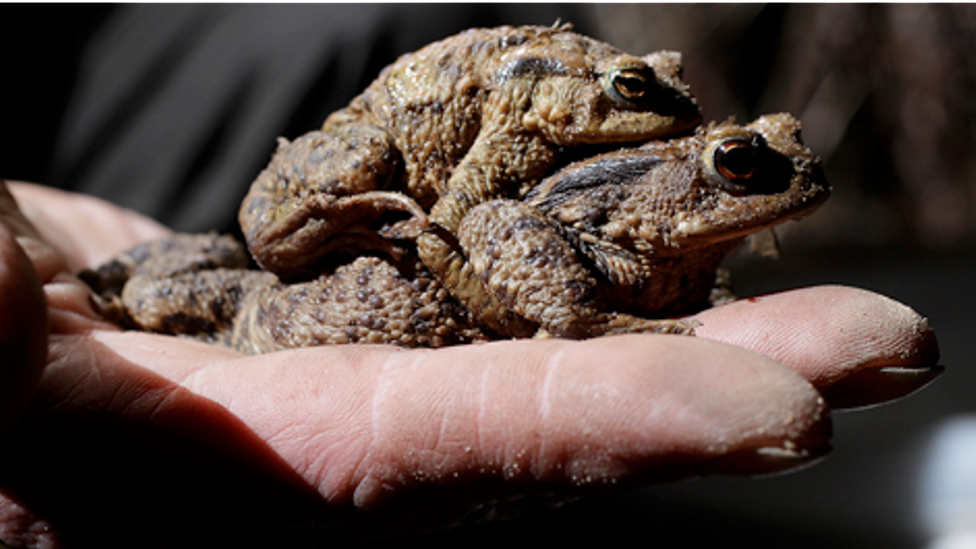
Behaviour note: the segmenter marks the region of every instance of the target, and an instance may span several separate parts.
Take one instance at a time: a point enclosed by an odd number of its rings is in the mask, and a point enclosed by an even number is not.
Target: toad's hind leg
[[[243,246],[231,236],[209,233],[205,234],[174,234],[168,237],[140,244],[120,254],[93,270],[85,269],[78,276],[93,289],[96,294],[106,299],[119,296],[129,279],[138,275],[165,277],[182,273],[221,268],[244,269],[248,263],[247,253]]]
[[[610,283],[599,279],[583,263],[575,248],[538,212],[524,203],[507,200],[496,200],[475,208],[464,218],[459,231],[459,239],[473,268],[488,289],[500,302],[519,314],[539,324],[540,333],[552,336],[578,339],[610,334],[646,332],[692,334],[696,325],[684,321],[667,319],[646,319],[605,310],[600,305],[600,284]]]
[[[331,123],[322,131],[313,131],[291,142],[282,139],[270,163],[254,182],[242,203],[239,218],[250,252],[262,267],[286,279],[302,274],[324,255],[344,245],[342,236],[355,233],[357,246],[385,250],[389,244],[389,238],[414,238],[426,222],[426,214],[416,201],[393,188],[402,162],[389,133],[376,126],[343,118],[343,123]],[[371,226],[391,212],[407,213],[414,224],[406,224],[401,220],[379,228]]]
[[[397,262],[373,256],[364,256],[308,282],[268,286],[247,296],[235,321],[230,344],[239,350],[253,354],[283,349],[330,344],[361,343],[382,343],[413,347],[438,347],[483,340],[487,337],[460,306],[414,256]]]
[[[243,246],[231,237],[211,234],[175,234],[166,238],[141,244],[123,253],[94,270],[84,270],[79,275],[93,290],[93,304],[105,317],[129,328],[171,334],[189,335],[206,340],[220,340],[222,333],[227,331],[243,296],[258,287],[278,282],[271,273],[245,270],[249,260]]]
[[[215,269],[181,274],[164,278],[136,275],[126,284],[121,296],[125,311],[127,325],[145,331],[190,336],[210,342],[227,343],[236,316],[245,298],[258,290],[276,285],[278,281],[274,275],[268,272],[239,269]]]

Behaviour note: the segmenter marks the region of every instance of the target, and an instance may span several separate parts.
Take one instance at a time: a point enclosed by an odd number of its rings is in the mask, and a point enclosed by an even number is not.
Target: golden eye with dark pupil
[[[714,155],[714,165],[722,176],[730,180],[741,180],[750,178],[755,174],[757,167],[757,156],[756,151],[752,144],[747,141],[735,140],[724,143],[716,148]]]
[[[613,77],[613,84],[618,93],[625,98],[631,100],[637,99],[641,97],[645,94],[647,85],[646,77],[638,70],[632,69],[618,71]]]

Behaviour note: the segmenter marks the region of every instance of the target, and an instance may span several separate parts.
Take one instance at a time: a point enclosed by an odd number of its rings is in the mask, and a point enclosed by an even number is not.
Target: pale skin
[[[362,539],[456,524],[481,505],[528,494],[544,501],[707,474],[748,474],[791,469],[824,455],[830,447],[830,407],[868,405],[908,394],[939,374],[937,342],[922,318],[905,306],[877,294],[848,287],[817,287],[743,300],[699,313],[698,337],[633,335],[574,342],[559,340],[510,341],[429,351],[377,346],[332,346],[251,356],[172,337],[120,331],[90,310],[87,290],[70,272],[95,264],[136,243],[167,232],[151,221],[97,200],[25,184],[9,184],[20,210],[5,189],[0,199],[0,356],[9,357],[0,367],[0,539],[11,546],[150,546],[178,542],[183,546],[262,540],[306,543]]]

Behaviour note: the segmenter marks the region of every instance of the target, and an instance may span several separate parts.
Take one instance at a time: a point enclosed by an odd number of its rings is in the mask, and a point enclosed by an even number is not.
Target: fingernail
[[[823,459],[832,449],[831,444],[825,444],[813,448],[779,447],[761,447],[738,451],[717,458],[709,463],[708,467],[709,473],[736,476],[747,476],[768,475],[792,471],[813,465]]]
[[[820,388],[820,392],[831,409],[854,409],[875,406],[905,397],[920,390],[929,384],[941,374],[945,368],[937,365],[921,367],[897,366],[864,368],[845,377],[828,387]]]

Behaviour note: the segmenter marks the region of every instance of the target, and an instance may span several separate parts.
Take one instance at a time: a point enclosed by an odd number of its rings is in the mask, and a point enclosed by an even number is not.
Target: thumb
[[[0,225],[0,358],[0,433],[9,429],[23,412],[34,393],[46,360],[48,327],[47,306],[41,282],[30,260],[4,220]]]

